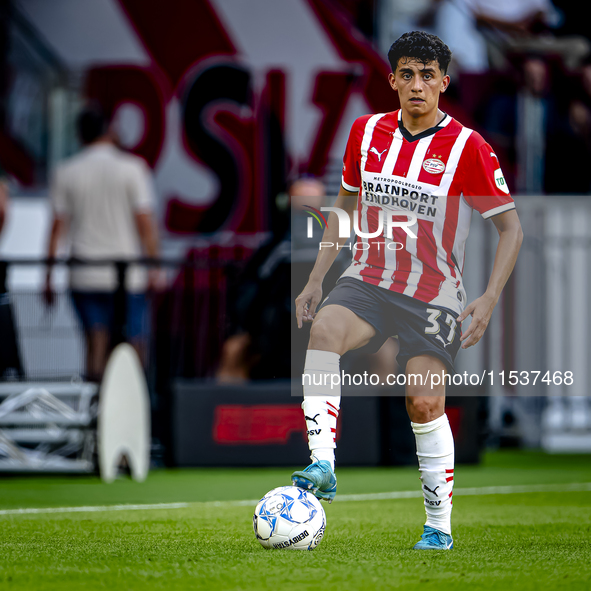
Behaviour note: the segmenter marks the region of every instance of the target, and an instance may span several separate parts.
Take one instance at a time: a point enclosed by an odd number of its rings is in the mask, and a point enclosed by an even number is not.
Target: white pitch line
[[[87,512],[103,512],[126,511],[180,509],[198,507],[255,506],[261,499],[252,499],[250,500],[166,503],[152,504],[140,504],[93,506],[9,509],[0,510],[0,516],[11,515],[76,513]],[[591,491],[591,483],[584,483],[500,486],[463,488],[454,489],[454,496],[500,495],[545,492],[572,492]],[[418,498],[423,496],[421,490],[397,491],[378,493],[340,495],[336,497],[335,501],[344,502],[351,502],[381,500],[391,500],[411,498]]]
[[[176,509],[190,507],[190,503],[163,503],[159,504],[149,504],[97,506],[62,507],[44,508],[26,508],[18,509],[0,510],[0,515],[42,514],[61,513],[94,512],[121,511],[125,511],[163,509]]]

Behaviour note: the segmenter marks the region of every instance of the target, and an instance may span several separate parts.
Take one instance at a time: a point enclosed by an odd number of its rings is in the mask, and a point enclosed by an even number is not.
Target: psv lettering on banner
[[[121,9],[104,12],[110,29],[128,31],[127,45],[138,46],[138,57],[129,62],[114,56],[112,45],[81,38],[82,54],[97,53],[96,59],[81,66],[88,69],[86,96],[104,105],[107,112],[129,102],[140,108],[145,120],[143,139],[130,149],[147,159],[155,172],[164,204],[166,229],[173,234],[213,233],[221,230],[244,234],[268,231],[267,200],[274,183],[282,183],[281,172],[286,162],[298,163],[308,173],[322,178],[330,161],[342,154],[341,136],[349,128],[351,113],[362,113],[361,103],[376,111],[391,103],[387,82],[389,67],[383,58],[362,36],[351,35],[351,29],[338,12],[320,0],[266,3],[277,17],[271,27],[257,11],[231,10],[232,3],[215,0],[188,2],[173,0],[166,10],[146,10],[145,0],[116,0]],[[191,39],[190,43],[170,43],[170,39]],[[306,39],[307,51],[300,51],[301,39]],[[282,51],[268,52],[264,48],[282,47]],[[49,20],[45,32],[53,33]]]

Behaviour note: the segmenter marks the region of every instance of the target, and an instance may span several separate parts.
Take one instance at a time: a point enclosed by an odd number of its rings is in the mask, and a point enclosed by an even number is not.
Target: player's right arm
[[[322,283],[325,276],[338,255],[339,227],[338,217],[334,212],[330,212],[326,229],[323,235],[322,242],[335,244],[334,248],[321,248],[307,284],[301,294],[296,299],[296,315],[298,327],[302,327],[303,322],[312,322],[316,314],[316,309],[322,298]],[[347,212],[351,221],[356,205],[361,183],[360,161],[361,157],[361,144],[365,127],[371,115],[365,115],[355,120],[351,129],[345,151],[343,163],[342,185],[334,206]]]
[[[157,224],[154,216],[155,198],[152,178],[149,168],[141,158],[134,157],[130,160],[128,185],[130,189],[128,194],[138,236],[143,253],[147,258],[154,259],[158,258],[160,250]],[[165,278],[157,267],[148,267],[148,291],[158,290],[164,286]]]
[[[331,243],[335,246],[320,249],[313,269],[310,275],[308,282],[301,293],[296,299],[296,315],[298,328],[302,328],[303,322],[312,322],[316,314],[316,309],[322,298],[322,283],[326,274],[332,265],[339,252],[337,246],[339,242],[339,222],[336,213],[330,212],[327,225],[322,238],[322,243]],[[333,207],[339,208],[347,212],[351,220],[357,201],[357,193],[348,191],[341,186],[338,196]]]

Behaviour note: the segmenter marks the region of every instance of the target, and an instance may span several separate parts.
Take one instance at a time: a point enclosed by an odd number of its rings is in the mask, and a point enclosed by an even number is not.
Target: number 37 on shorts
[[[452,314],[443,310],[432,308],[425,308],[428,314],[427,325],[424,330],[425,334],[433,337],[440,342],[445,349],[453,343],[456,336],[457,322]]]

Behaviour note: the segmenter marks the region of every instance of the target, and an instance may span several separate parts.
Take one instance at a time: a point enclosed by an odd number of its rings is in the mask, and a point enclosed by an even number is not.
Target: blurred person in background
[[[478,74],[489,70],[486,40],[478,29],[477,17],[472,7],[472,0],[386,0],[381,10],[381,20],[387,24],[383,29],[381,47],[387,52],[391,44],[404,33],[418,29],[445,38],[453,54],[453,59],[450,65],[450,74],[461,72]]]
[[[548,130],[555,110],[553,100],[549,93],[548,70],[546,63],[540,58],[525,58],[522,68],[522,86],[516,98],[517,117],[516,121],[517,189],[524,193],[535,194],[544,193],[544,180],[545,160]]]
[[[591,54],[586,59],[577,77],[569,85],[565,85],[560,97],[562,106],[561,115],[548,141],[546,175],[546,189],[548,193],[565,194],[589,194],[591,190],[591,182],[588,172],[588,164],[591,159]]]
[[[381,36],[384,50],[401,34],[418,28],[446,39],[454,55],[450,72],[485,73],[489,68],[505,70],[510,66],[512,53],[536,52],[541,55],[559,55],[567,67],[572,70],[577,68],[581,60],[591,47],[588,33],[576,21],[580,8],[571,3],[558,0],[558,10],[551,0],[414,0],[386,0],[381,11],[381,18],[386,24]]]
[[[305,236],[305,217],[294,216],[295,229],[289,226],[287,232],[275,234],[254,253],[241,276],[231,301],[231,334],[224,343],[216,376],[218,381],[228,383],[245,381],[252,379],[291,378],[292,356],[289,348],[276,344],[290,334],[293,317],[290,288],[292,267],[292,239]],[[306,205],[319,209],[323,205],[325,190],[323,183],[313,177],[297,179],[288,189],[288,202],[294,210],[299,211]],[[311,254],[304,252],[309,268],[313,266],[318,250],[314,250]],[[302,359],[305,352],[305,343],[302,343]],[[301,220],[304,224],[300,227]]]
[[[486,40],[478,28],[477,18],[471,7],[470,0],[432,0],[434,27],[435,34],[441,38],[445,38],[453,56],[450,66],[450,73],[459,72],[475,74],[485,73],[489,68]]]
[[[434,8],[438,4],[437,0],[385,0],[380,7],[380,19],[381,23],[385,23],[381,36],[381,46],[383,50],[387,52],[392,43],[404,33],[420,28],[426,32],[432,32]]]
[[[548,66],[542,58],[534,55],[524,57],[519,69],[516,73],[518,78],[518,87],[515,93],[498,94],[491,97],[486,116],[485,126],[493,142],[511,155],[516,165],[516,181],[518,192],[525,194],[543,194],[549,130],[556,120],[556,104],[550,92]]]
[[[576,68],[590,47],[588,40],[580,35],[566,35],[562,37],[556,37],[553,32],[560,24],[562,16],[550,0],[467,0],[455,0],[463,3],[472,12],[481,31],[485,32],[488,42],[489,58],[494,68],[503,69],[507,67],[507,54],[534,52],[541,54],[560,55],[566,66],[570,69]]]
[[[557,15],[551,0],[493,0],[464,0],[476,16],[479,24],[495,28],[508,36],[516,37],[533,35],[539,32],[548,30],[549,26],[556,21]]]
[[[55,172],[50,188],[53,219],[46,255],[50,261],[56,257],[60,241],[67,236],[71,244],[70,257],[84,260],[135,260],[143,255],[155,259],[159,253],[157,230],[153,214],[154,198],[151,175],[148,166],[141,158],[123,151],[117,147],[115,134],[109,127],[107,118],[98,106],[89,106],[82,111],[77,120],[77,129],[80,140],[84,147],[81,152],[60,165]],[[73,303],[84,331],[86,342],[86,379],[100,382],[113,342],[114,331],[115,297],[117,279],[115,265],[103,265],[73,265],[70,270],[70,286]],[[135,347],[144,363],[146,359],[147,306],[145,292],[158,284],[158,272],[152,269],[148,271],[136,265],[129,265],[126,276],[126,318],[124,338]],[[50,306],[54,300],[51,284],[52,264],[47,267],[45,294],[46,301]]]

